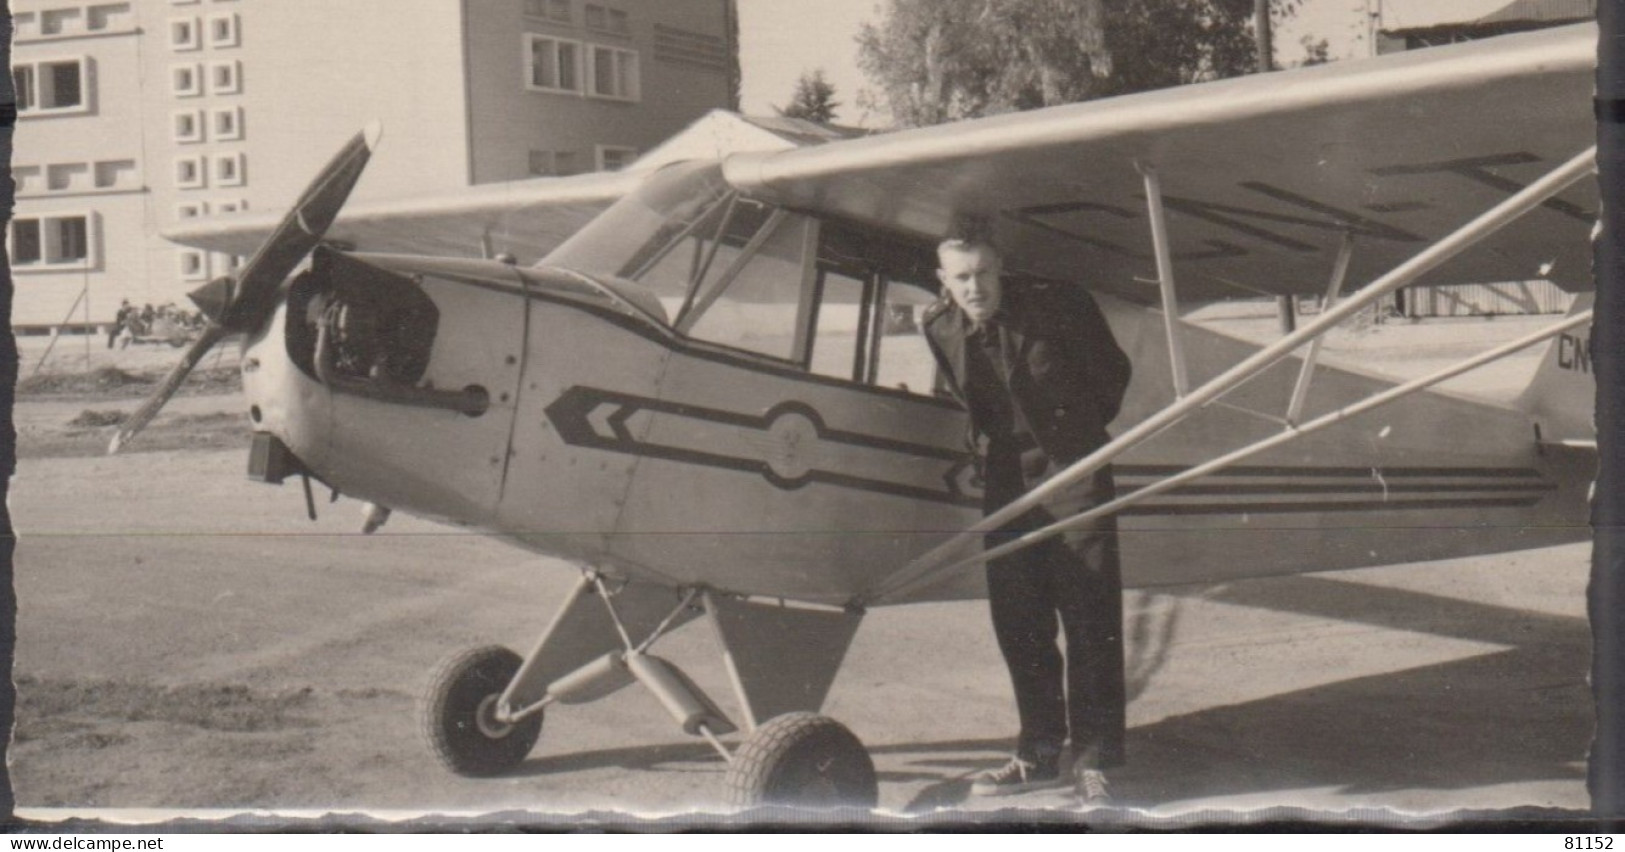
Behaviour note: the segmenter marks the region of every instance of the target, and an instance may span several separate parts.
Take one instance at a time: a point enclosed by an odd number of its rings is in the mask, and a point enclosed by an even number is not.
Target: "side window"
[[[788,360],[796,359],[803,346],[799,320],[804,314],[804,282],[803,261],[809,238],[815,231],[815,223],[803,215],[775,213],[733,262],[697,293],[693,305],[679,323],[679,328],[694,338]]]
[[[883,293],[874,341],[873,383],[879,386],[903,390],[922,395],[932,395],[935,384],[936,363],[918,323],[926,307],[935,300],[935,295],[929,290],[901,281],[888,281]]]
[[[809,366],[814,374],[856,381],[862,381],[864,365],[860,359],[862,344],[867,336],[869,289],[865,280],[850,273],[826,267],[820,270],[820,295]]]
[[[819,250],[824,279],[822,299],[812,350],[812,372],[922,395],[934,394],[936,364],[917,321],[927,306],[936,300],[935,255],[932,247],[871,230],[835,223],[824,223]]]

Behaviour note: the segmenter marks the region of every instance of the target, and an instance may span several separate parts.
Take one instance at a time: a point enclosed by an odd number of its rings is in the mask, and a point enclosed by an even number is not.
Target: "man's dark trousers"
[[[1124,763],[1125,708],[1122,585],[1114,517],[1109,517],[989,562],[986,580],[995,634],[1014,681],[1021,732],[1016,753],[1025,760],[1047,761],[1058,757],[1070,731],[1075,766],[1104,770]],[[1015,500],[1055,470],[1040,450],[990,446],[985,460],[984,509],[989,514]],[[1115,492],[1109,466],[1046,505],[1064,517],[1111,500]],[[1039,507],[985,537],[989,549],[1055,520],[1054,513]],[[1058,627],[1064,632],[1067,650],[1064,658],[1056,642]]]

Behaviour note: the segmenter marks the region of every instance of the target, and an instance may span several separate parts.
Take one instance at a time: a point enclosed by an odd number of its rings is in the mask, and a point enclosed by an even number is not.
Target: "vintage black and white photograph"
[[[1591,809],[1590,500],[1598,467],[1591,329],[1597,215],[1596,0],[10,0],[14,204],[7,228],[16,364],[15,726],[8,759],[17,816],[30,821],[433,816],[440,819],[758,819],[895,826],[1002,819],[1109,828],[1282,819],[1437,827],[1469,813],[1578,818]]]

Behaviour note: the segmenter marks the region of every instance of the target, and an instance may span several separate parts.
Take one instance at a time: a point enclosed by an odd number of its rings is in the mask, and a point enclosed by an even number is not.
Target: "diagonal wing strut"
[[[999,528],[1099,470],[1129,450],[1184,419],[1310,343],[1373,301],[1411,283],[1597,170],[1594,145],[1374,281],[1296,331],[1263,348],[1199,388],[1193,390],[1023,496],[916,559],[852,603],[862,605],[891,602],[910,592],[940,581],[949,574],[1046,539],[1094,519],[1275,446],[1425,388],[1590,320],[1590,310],[1567,318],[1563,322],[1426,377],[1403,384],[1365,400],[1259,442],[1091,510],[1030,533],[998,548],[968,555],[964,552],[987,532]]]

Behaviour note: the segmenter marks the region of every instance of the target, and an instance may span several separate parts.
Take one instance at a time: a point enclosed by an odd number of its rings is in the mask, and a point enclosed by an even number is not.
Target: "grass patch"
[[[128,414],[121,410],[93,410],[87,409],[82,411],[68,422],[68,426],[86,428],[96,428],[114,426],[121,424],[127,419]]]
[[[16,678],[17,698],[16,711],[19,739],[33,739],[59,732],[83,736],[86,722],[106,721],[119,722],[160,721],[219,731],[253,732],[312,727],[315,723],[301,714],[314,702],[310,687],[267,693],[239,684],[192,684],[169,687],[120,681],[43,679],[26,676]]]
[[[165,371],[132,373],[113,366],[105,366],[88,372],[68,373],[42,373],[20,380],[17,385],[18,398],[64,398],[85,397],[108,398],[133,398],[147,395],[163,378]],[[239,392],[242,387],[241,374],[234,366],[194,370],[178,391],[178,395],[210,395]]]

